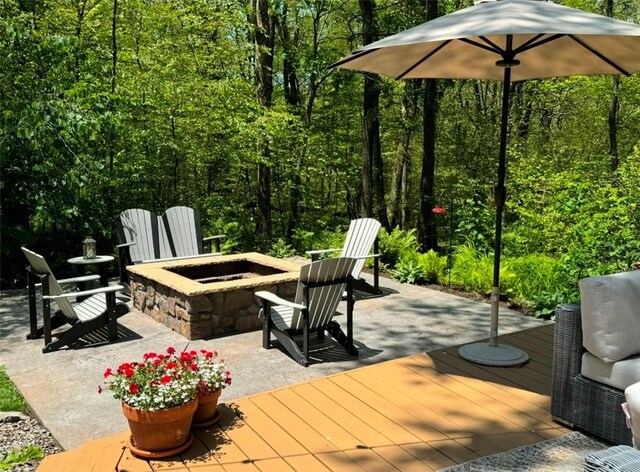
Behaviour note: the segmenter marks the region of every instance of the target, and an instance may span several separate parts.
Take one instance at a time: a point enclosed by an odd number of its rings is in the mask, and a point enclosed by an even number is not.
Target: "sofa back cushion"
[[[579,281],[581,298],[583,345],[589,352],[607,362],[615,362],[640,353],[640,270],[583,279]]]

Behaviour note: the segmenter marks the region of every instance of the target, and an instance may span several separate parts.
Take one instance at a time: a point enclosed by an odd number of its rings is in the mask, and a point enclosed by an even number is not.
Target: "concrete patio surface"
[[[350,358],[328,335],[322,343],[312,342],[312,364],[307,368],[301,367],[279,349],[264,350],[261,346],[261,335],[259,331],[190,342],[177,333],[138,312],[132,311],[119,319],[119,341],[111,344],[88,345],[62,349],[48,354],[42,354],[43,340],[25,340],[28,329],[28,303],[26,290],[2,292],[0,302],[0,361],[25,397],[35,414],[50,431],[64,449],[76,448],[87,441],[123,431],[127,426],[119,403],[107,392],[99,395],[97,391],[106,367],[116,367],[123,362],[141,359],[142,353],[150,351],[163,351],[168,345],[179,349],[216,349],[226,358],[233,377],[233,384],[223,392],[221,401],[225,402],[267,390],[392,359],[486,338],[489,331],[489,305],[423,287],[401,284],[385,278],[380,278],[385,296],[358,300],[354,312],[354,340],[360,351],[360,358]],[[500,309],[500,333],[504,334],[541,325],[546,322],[506,309]]]

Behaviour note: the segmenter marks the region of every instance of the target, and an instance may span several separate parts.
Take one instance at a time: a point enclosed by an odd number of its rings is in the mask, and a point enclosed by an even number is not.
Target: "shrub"
[[[395,269],[391,271],[391,274],[394,279],[402,283],[412,283],[410,284],[418,283],[426,279],[426,275],[417,261],[410,257],[409,258],[401,259],[396,265]]]
[[[435,251],[431,250],[426,253],[420,253],[416,251],[404,251],[393,272],[398,275],[393,277],[405,283],[410,276],[414,278],[415,282],[408,283],[439,283],[445,278],[446,274],[447,260],[446,256],[439,256]]]
[[[486,295],[491,293],[493,268],[493,259],[488,253],[479,253],[473,246],[465,245],[457,248],[453,259],[451,275],[451,280],[454,284],[459,285],[466,290],[474,291]]]
[[[513,293],[513,297],[521,303],[534,309],[537,315],[547,315],[553,312],[556,304],[562,301],[562,266],[561,261],[541,254],[531,254],[526,256],[505,259],[505,264],[514,275],[510,288]]]
[[[415,229],[407,230],[402,230],[397,227],[389,234],[383,227],[380,231],[379,236],[379,241],[380,259],[382,263],[391,266],[396,265],[404,253],[411,252],[416,252],[418,245]]]
[[[287,244],[283,239],[279,239],[274,243],[273,243],[271,247],[267,253],[267,255],[278,258],[284,258],[294,256],[296,252],[291,245]]]

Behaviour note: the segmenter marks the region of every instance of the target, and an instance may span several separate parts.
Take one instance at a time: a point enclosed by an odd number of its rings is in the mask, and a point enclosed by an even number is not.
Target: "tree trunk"
[[[376,153],[380,152],[379,125],[378,111],[380,94],[377,74],[366,74],[364,80],[363,115],[364,122],[363,127],[362,172],[362,217],[374,217],[374,194],[373,190],[374,168],[374,162],[376,162]],[[375,0],[359,0],[362,16],[362,24],[363,44],[366,45],[376,40],[375,11]]]
[[[173,175],[173,186],[174,198],[176,194],[177,196],[177,192],[179,173],[179,157],[177,151],[179,147],[176,141],[176,133],[175,118],[172,112],[170,119],[171,133],[173,145],[172,147],[173,167],[172,171]]]
[[[297,25],[293,37],[289,27],[288,8],[288,3],[283,1],[281,14],[276,23],[283,51],[283,62],[282,66],[284,95],[285,102],[292,113],[299,116],[301,112],[301,95],[297,70],[296,48],[299,40],[299,30]],[[294,157],[295,161],[291,175],[291,189],[289,203],[290,212],[287,225],[286,236],[287,243],[292,244],[293,234],[299,222],[300,216],[300,204],[302,196],[301,187],[301,177],[306,151],[307,141],[306,136],[298,156]]]
[[[272,103],[273,81],[274,22],[269,13],[268,0],[253,0],[253,15],[255,31],[256,91],[257,102],[265,109],[271,108]],[[266,137],[258,136],[258,153],[261,161],[258,165],[258,172],[257,213],[256,226],[257,244],[259,248],[264,249],[270,244],[272,232],[271,203],[271,171],[269,162],[271,157],[270,148]]]
[[[423,156],[420,187],[419,242],[422,250],[426,251],[437,248],[437,234],[432,209],[435,203],[434,197],[435,164],[436,116],[438,108],[437,83],[436,79],[425,79],[423,121]],[[437,0],[427,0],[427,20],[438,18],[438,5]]]
[[[412,220],[412,207],[413,207],[411,199],[411,177],[412,161],[409,155],[403,168],[402,183],[402,207],[400,227],[403,229],[413,228],[416,226]]]
[[[111,54],[112,58],[110,85],[111,96],[108,107],[111,114],[115,114],[114,98],[116,91],[117,63],[117,26],[118,4],[118,0],[113,0],[111,39]],[[109,181],[113,173],[115,154],[115,122],[112,122],[108,133],[109,173]],[[106,196],[105,201],[108,215],[113,215],[113,197],[110,183],[106,187]]]
[[[409,148],[414,129],[414,121],[418,106],[418,99],[419,81],[411,80],[404,82],[401,116],[401,134],[398,146],[396,151],[390,193],[388,211],[389,225],[392,229],[400,224],[400,213],[402,201],[403,179],[405,172],[406,163],[409,158]]]

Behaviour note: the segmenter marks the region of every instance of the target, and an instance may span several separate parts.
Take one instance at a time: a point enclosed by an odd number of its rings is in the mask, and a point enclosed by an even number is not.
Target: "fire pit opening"
[[[240,260],[203,265],[191,266],[184,266],[166,269],[169,271],[203,284],[236,280],[285,273],[286,271],[282,269],[248,260]]]
[[[296,290],[300,267],[298,263],[275,258],[257,253],[236,254],[238,255],[212,256],[140,264],[127,267],[129,274],[134,307],[189,339],[199,339],[208,336],[261,329],[262,324],[258,316],[260,304],[253,293],[260,290],[270,291],[285,299],[292,299]]]

